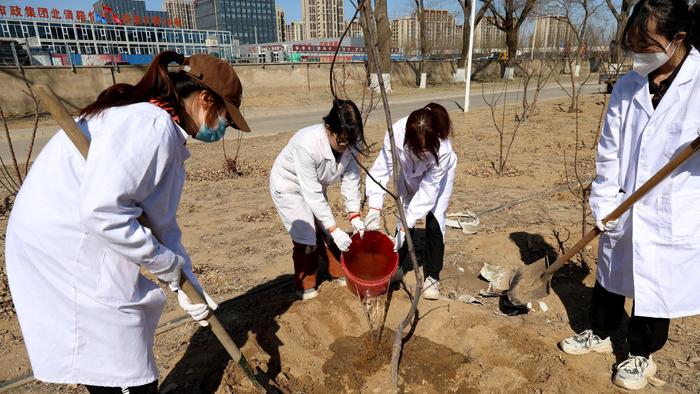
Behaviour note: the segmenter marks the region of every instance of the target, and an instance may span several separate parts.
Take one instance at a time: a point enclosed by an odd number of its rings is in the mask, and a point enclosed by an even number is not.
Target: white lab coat
[[[624,215],[615,229],[600,236],[597,279],[608,291],[635,298],[635,315],[650,317],[671,318],[700,314],[700,298],[696,295],[700,284],[700,164],[700,155],[696,154],[638,202]],[[617,82],[613,91],[599,143],[596,163],[597,175],[592,187],[590,203],[594,217],[601,219],[658,171],[676,153],[697,137],[700,124],[700,54],[693,48],[655,111],[652,106],[647,79],[634,72],[628,73]]]
[[[300,130],[296,133],[275,160],[270,176],[270,189],[273,202],[286,228],[294,242],[306,245],[316,245],[316,220],[322,225],[324,230],[337,225],[326,197],[326,191],[329,185],[341,181],[341,193],[344,197],[346,212],[360,212],[360,183],[359,168],[349,148],[344,151],[338,164],[333,154],[324,124],[317,124]]]
[[[451,146],[451,142],[449,138],[442,140],[438,152],[439,164],[431,154],[427,154],[424,159],[418,160],[404,144],[406,130],[407,116],[394,123],[393,128],[395,141],[402,170],[399,186],[399,195],[404,205],[408,226],[413,228],[418,220],[432,212],[440,225],[444,240],[445,232],[445,217],[454,182],[457,163],[457,157]],[[369,173],[386,188],[393,171],[392,154],[388,131],[385,136],[383,146]],[[369,207],[379,209],[383,208],[384,190],[367,176],[366,183],[366,192],[368,199]]]
[[[175,218],[184,180],[184,161],[189,157],[185,132],[174,123],[166,112],[148,102],[108,109],[101,115],[80,123],[81,130],[92,140],[87,162],[61,130],[50,140],[34,163],[17,197],[9,219],[6,242],[6,260],[9,285],[35,377],[44,382],[106,386],[139,386],[159,379],[152,351],[154,334],[165,300],[164,292],[155,284],[139,274],[139,268],[158,270],[171,266],[177,253],[186,259],[191,273],[191,264],[181,243],[181,233]],[[150,220],[153,232],[164,240],[164,245],[158,242],[150,230],[140,225],[137,220],[143,210]]]

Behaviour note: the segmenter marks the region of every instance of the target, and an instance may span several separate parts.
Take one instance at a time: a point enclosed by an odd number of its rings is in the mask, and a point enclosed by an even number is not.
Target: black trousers
[[[439,280],[440,273],[443,268],[444,253],[445,249],[443,235],[439,223],[431,211],[426,215],[426,224],[425,229],[426,233],[424,253],[424,276]],[[399,258],[400,266],[405,273],[412,269],[412,265],[408,251],[408,245],[405,243],[399,251]],[[415,229],[410,229],[412,238],[415,233]]]
[[[158,380],[145,385],[125,388],[115,387],[110,387],[94,386],[84,385],[90,394],[158,394]]]
[[[630,350],[630,354],[647,358],[653,353],[661,349],[667,341],[670,323],[670,319],[635,316],[633,307],[632,315],[630,319],[626,335],[627,340]],[[608,291],[596,281],[593,291],[590,312],[593,333],[602,338],[609,337],[611,333],[619,328],[624,314],[625,296],[612,293]]]

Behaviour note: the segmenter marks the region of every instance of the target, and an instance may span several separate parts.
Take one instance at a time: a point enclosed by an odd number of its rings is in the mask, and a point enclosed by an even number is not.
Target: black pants
[[[667,341],[670,323],[670,319],[635,316],[633,307],[632,315],[630,319],[626,335],[630,350],[630,354],[647,358],[653,353],[661,349]],[[624,312],[625,297],[608,291],[596,281],[593,291],[590,312],[593,333],[602,338],[609,337],[611,333],[619,328]]]
[[[117,387],[110,387],[94,386],[84,385],[90,394],[158,394],[158,380],[145,385],[125,388],[124,389]]]
[[[431,211],[426,215],[426,225],[425,229],[426,233],[424,253],[424,276],[429,276],[437,280],[443,267],[444,253],[445,249],[443,235],[439,223]],[[405,273],[412,269],[412,264],[408,250],[408,245],[405,243],[399,251],[399,256],[400,266]],[[412,238],[415,233],[414,229],[410,229]]]

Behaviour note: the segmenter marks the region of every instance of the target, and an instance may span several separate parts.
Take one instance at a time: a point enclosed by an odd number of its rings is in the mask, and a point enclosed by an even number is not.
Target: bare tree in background
[[[622,49],[622,40],[625,26],[629,17],[632,6],[638,1],[636,0],[620,0],[619,10],[612,0],[605,0],[609,9],[618,24],[614,38],[614,47],[612,48],[611,59],[612,63],[618,64],[623,62],[624,56],[624,52]]]
[[[427,32],[424,2],[423,0],[414,0],[416,11],[418,34],[418,55],[420,58],[420,62],[416,74],[416,84],[419,85],[422,77],[426,70],[425,65],[427,56],[429,52],[427,49],[428,44],[427,39]]]
[[[579,74],[581,59],[585,56],[588,45],[588,31],[590,19],[598,10],[603,4],[601,0],[557,0],[558,6],[565,11],[564,19],[571,29],[571,34],[566,34],[569,38],[566,47],[563,58],[565,65],[564,70],[568,69],[569,81],[569,89],[565,88],[561,82],[558,73],[555,78],[564,91],[571,100],[568,112],[578,111],[579,96],[584,86],[589,80],[591,75],[590,66],[587,75],[582,81]]]
[[[524,123],[524,116],[516,114],[513,116],[512,131],[508,133],[508,127],[510,115],[508,111],[507,99],[508,95],[508,81],[507,79],[502,88],[496,95],[496,84],[493,84],[492,92],[489,99],[487,99],[483,83],[481,87],[483,100],[490,110],[492,122],[498,136],[498,144],[499,150],[498,157],[498,161],[491,160],[491,164],[497,176],[501,176],[505,174],[507,169],[507,164],[513,144],[521,125]],[[497,113],[500,105],[501,113]]]
[[[508,53],[508,58],[506,62],[506,71],[504,75],[505,78],[512,78],[513,71],[516,60],[517,52],[519,45],[519,35],[521,26],[524,23],[536,4],[536,0],[494,0],[486,4],[488,8],[494,16],[494,23],[497,28],[505,33]]]
[[[388,90],[391,90],[390,80],[391,64],[391,57],[392,38],[390,22],[388,16],[387,0],[375,0],[375,10],[373,19],[377,28],[377,35],[379,50],[379,64],[383,78]],[[367,52],[368,60],[367,67],[370,85],[373,89],[378,90],[378,85],[377,80],[379,77],[375,71],[374,60],[375,62],[374,54],[368,50]],[[369,37],[369,28],[365,19],[360,17],[359,21],[362,28],[364,38]]]
[[[0,104],[0,119],[2,122],[9,153],[11,161],[7,160],[0,155],[0,186],[8,193],[4,196],[2,210],[3,211],[9,210],[12,198],[16,195],[28,173],[35,140],[38,127],[38,123],[40,114],[39,107],[39,100],[32,88],[31,84],[26,75],[24,68],[20,66],[20,76],[28,89],[21,91],[31,99],[33,106],[33,126],[30,137],[30,142],[27,151],[26,160],[24,164],[24,170],[21,169],[21,162],[18,161],[6,115]]]
[[[477,2],[474,0],[457,0],[460,6],[463,16],[462,45],[460,59],[458,65],[458,69],[467,70],[467,62],[469,53],[469,44],[471,28],[470,23],[470,15],[472,6]],[[475,29],[488,10],[488,4],[493,0],[486,0],[478,9],[475,14],[474,27]]]
[[[580,129],[579,112],[575,111],[575,130],[574,135],[575,139],[573,159],[571,165],[567,162],[566,150],[563,151],[563,157],[566,183],[570,192],[577,200],[580,209],[581,219],[581,237],[584,237],[587,231],[588,205],[594,175],[589,174],[586,176],[581,173],[587,168],[586,163],[582,163],[580,157],[581,151],[588,148],[584,142],[580,137]],[[582,266],[587,267],[584,249],[578,253]]]
[[[516,120],[522,122],[527,122],[530,116],[534,111],[538,102],[540,92],[546,85],[550,79],[555,69],[552,65],[542,60],[537,59],[535,60],[527,60],[518,64],[522,77],[522,93],[521,110],[519,114],[516,114]],[[532,82],[534,82],[534,91],[531,97],[529,94],[530,90],[533,85]]]

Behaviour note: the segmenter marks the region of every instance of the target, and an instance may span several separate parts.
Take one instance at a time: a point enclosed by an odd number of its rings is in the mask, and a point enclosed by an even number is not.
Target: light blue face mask
[[[195,137],[197,139],[204,142],[214,142],[224,137],[226,129],[228,124],[225,118],[219,117],[219,122],[217,128],[212,128],[207,125],[206,122],[201,126],[198,132]]]

